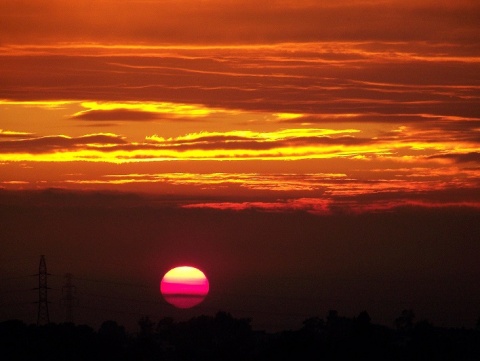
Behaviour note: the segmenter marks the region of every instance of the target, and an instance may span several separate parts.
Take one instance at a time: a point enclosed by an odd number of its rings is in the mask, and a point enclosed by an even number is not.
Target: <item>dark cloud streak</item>
[[[461,154],[449,154],[435,155],[428,158],[435,159],[450,159],[456,162],[457,163],[476,163],[480,164],[480,152],[469,152],[471,153]]]
[[[84,54],[65,56],[62,52],[80,53],[78,49],[49,49],[52,55],[45,55],[43,50],[37,50],[27,55],[1,56],[2,61],[0,98],[16,100],[49,100],[68,99],[75,100],[94,99],[98,101],[162,101],[205,105],[209,107],[252,111],[304,113],[310,115],[353,113],[363,116],[374,114],[373,121],[398,115],[416,117],[417,121],[425,121],[424,115],[464,117],[470,119],[480,119],[478,107],[480,81],[478,77],[478,61],[471,60],[471,56],[478,58],[478,51],[472,50],[473,54],[458,55],[459,46],[440,46],[423,43],[388,45],[391,49],[381,50],[381,44],[324,44],[286,44],[277,47],[209,49],[179,48],[173,51],[168,49],[148,49],[135,55],[120,54],[131,50],[118,50],[119,54],[112,55],[113,49],[86,49]],[[139,120],[141,113],[103,113],[84,113],[83,118],[107,119],[110,115],[122,119]],[[152,114],[144,114],[147,119],[155,118]],[[353,64],[344,57],[355,58]],[[321,59],[329,60],[323,65]],[[126,65],[119,68],[118,63]]]
[[[135,43],[153,42],[160,43],[265,43],[295,41],[336,41],[340,40],[361,41],[371,40],[400,41],[424,40],[466,42],[475,41],[478,32],[479,6],[477,1],[440,2],[427,0],[419,1],[343,1],[337,2],[299,1],[292,2],[268,0],[261,6],[253,0],[238,2],[232,1],[212,0],[200,2],[193,0],[139,2],[135,1],[84,1],[80,4],[56,0],[40,4],[35,1],[24,1],[20,12],[17,6],[4,1],[0,8],[2,31],[2,42],[12,41],[16,42],[61,41],[98,41],[99,37],[106,42],[129,41]]]
[[[28,153],[35,154],[48,153],[57,151],[80,150],[83,148],[87,148],[89,144],[94,144],[108,146],[126,144],[126,141],[117,136],[101,134],[95,134],[75,138],[64,136],[50,136],[10,141],[0,141],[0,152],[5,153]]]
[[[114,110],[97,110],[85,111],[78,114],[72,116],[71,119],[75,119],[93,121],[147,121],[159,119],[161,117],[157,114],[152,112],[140,111],[125,109],[116,109]]]

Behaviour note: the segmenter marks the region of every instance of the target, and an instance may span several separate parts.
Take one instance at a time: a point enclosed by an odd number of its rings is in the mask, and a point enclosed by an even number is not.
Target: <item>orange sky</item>
[[[170,311],[159,295],[158,283],[168,269],[185,263],[200,267],[209,278],[211,290],[198,312],[236,311],[234,316],[253,317],[258,327],[298,327],[307,316],[324,315],[330,307],[353,317],[366,308],[374,320],[390,325],[403,309],[414,308],[418,317],[449,325],[473,325],[477,321],[480,296],[479,252],[480,173],[480,1],[474,0],[51,0],[0,0],[0,267],[1,319],[36,319],[33,293],[14,291],[34,289],[39,254],[47,255],[53,321],[61,321],[60,300],[64,272],[73,273],[80,296],[77,322],[94,322],[120,316],[109,312],[119,308],[136,328],[136,314],[168,316]],[[121,283],[147,284],[144,292],[121,289]],[[132,302],[148,296],[149,303]],[[108,291],[100,281],[112,282]],[[89,287],[81,278],[95,280]]]
[[[428,206],[457,205],[480,207],[480,149],[480,4],[476,1],[385,0],[323,1],[254,1],[196,0],[40,2],[28,1],[0,1],[0,187],[7,189],[37,189],[53,187],[76,189],[107,189],[164,194],[218,195],[247,198],[240,201],[193,203],[185,207],[303,209],[322,214],[340,206],[357,211],[388,208],[408,204]]]

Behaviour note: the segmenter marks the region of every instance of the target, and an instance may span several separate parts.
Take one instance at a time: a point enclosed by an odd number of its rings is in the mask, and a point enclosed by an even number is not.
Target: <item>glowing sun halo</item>
[[[188,266],[181,266],[169,270],[164,276],[160,284],[160,291],[166,301],[174,306],[178,308],[190,308],[197,305],[203,301],[209,291],[209,284],[208,280],[203,272],[196,268]]]

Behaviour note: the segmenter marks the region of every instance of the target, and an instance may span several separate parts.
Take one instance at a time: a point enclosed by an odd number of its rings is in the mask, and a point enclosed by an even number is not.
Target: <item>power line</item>
[[[0,278],[0,282],[6,282],[11,280],[26,279],[31,277],[33,276],[30,275],[26,276],[18,276],[6,277]],[[38,275],[33,275],[36,276]]]
[[[147,288],[152,289],[152,286],[143,284],[132,283],[113,281],[102,280],[87,278],[76,278],[76,280],[97,283],[103,283],[115,285],[120,286],[126,286],[143,288]]]

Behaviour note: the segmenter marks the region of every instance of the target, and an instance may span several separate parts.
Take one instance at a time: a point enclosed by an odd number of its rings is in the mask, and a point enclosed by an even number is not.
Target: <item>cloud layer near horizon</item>
[[[0,186],[8,188],[49,187],[120,189],[154,192],[242,194],[264,192],[282,193],[282,199],[317,197],[324,194],[369,196],[391,192],[407,203],[414,201],[413,190],[452,192],[455,204],[478,204],[478,199],[461,196],[457,189],[478,189],[480,132],[480,54],[478,40],[480,5],[474,1],[314,1],[249,1],[190,0],[176,1],[103,1],[75,3],[56,1],[42,3],[31,1],[1,3],[0,82],[0,168]],[[342,177],[319,176],[336,174]]]
[[[342,40],[363,41],[368,40],[403,41],[419,40],[440,41],[470,41],[478,37],[479,3],[473,0],[450,1],[414,0],[372,0],[340,1],[287,1],[268,0],[261,3],[253,0],[232,1],[218,0],[179,0],[145,1],[131,0],[119,2],[110,0],[96,1],[68,2],[57,0],[46,2],[31,1],[4,1],[0,4],[1,42],[29,42],[74,41],[89,42],[93,41],[143,43],[186,43],[190,44],[221,43],[251,43],[298,42],[325,40]]]

